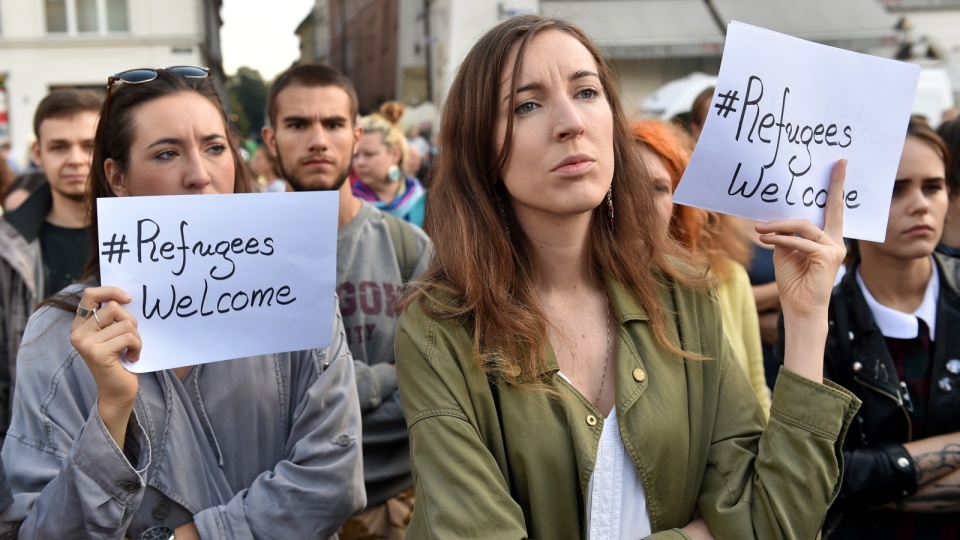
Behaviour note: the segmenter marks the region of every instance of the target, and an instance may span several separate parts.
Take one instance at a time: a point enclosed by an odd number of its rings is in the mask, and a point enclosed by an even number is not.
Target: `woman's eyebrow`
[[[599,79],[599,75],[595,72],[587,70],[579,70],[570,76],[570,81],[572,81],[583,78],[588,77],[595,77]]]
[[[572,74],[569,78],[570,81],[574,81],[580,79],[588,77],[594,77],[599,79],[599,75],[595,72],[587,70],[578,70]],[[542,88],[542,85],[538,82],[533,82],[517,87],[514,93],[517,94]],[[504,97],[503,101],[507,101],[512,96],[508,95]]]
[[[179,146],[184,144],[184,140],[176,137],[167,137],[158,139],[146,147],[149,149],[156,146],[165,145],[175,145]],[[212,133],[202,137],[201,140],[204,142],[220,139],[225,139],[224,135],[217,133]]]

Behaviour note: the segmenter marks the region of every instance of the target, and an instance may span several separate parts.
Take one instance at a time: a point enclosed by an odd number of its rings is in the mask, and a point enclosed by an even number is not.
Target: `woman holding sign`
[[[142,348],[136,320],[123,306],[131,297],[117,287],[99,287],[99,259],[91,258],[84,283],[67,289],[32,315],[18,359],[19,372],[12,424],[1,453],[15,497],[15,505],[0,514],[4,534],[19,529],[20,538],[100,537],[105,538],[324,538],[333,536],[343,521],[365,505],[359,447],[360,415],[352,365],[338,314],[334,317],[333,342],[328,349],[285,353],[142,374],[129,373],[119,362],[122,353],[135,362]],[[154,70],[131,70],[112,77],[95,140],[91,202],[98,197],[229,193],[245,190],[244,168],[207,69],[179,67]],[[91,204],[91,237],[98,254],[97,205]]]
[[[450,89],[443,114],[439,157],[430,202],[444,212],[428,212],[426,226],[436,244],[432,267],[405,300],[396,342],[399,389],[409,428],[417,501],[407,535],[416,538],[673,538],[814,538],[840,479],[840,442],[857,402],[849,393],[822,380],[822,346],[826,337],[826,309],[833,277],[842,262],[842,164],[834,170],[824,231],[804,220],[763,224],[758,229],[775,249],[789,344],[767,425],[747,380],[725,342],[718,306],[703,268],[665,233],[639,158],[610,68],[592,41],[578,28],[560,20],[527,14],[504,21],[481,37],[465,58]]]
[[[850,251],[850,269],[833,293],[830,303],[830,331],[827,342],[825,376],[851,389],[863,402],[843,447],[846,472],[839,495],[824,526],[824,537],[842,539],[931,539],[960,538],[960,385],[960,260],[935,252],[942,233],[949,202],[948,189],[949,152],[940,138],[924,123],[910,121],[894,186],[884,242],[852,241]]]

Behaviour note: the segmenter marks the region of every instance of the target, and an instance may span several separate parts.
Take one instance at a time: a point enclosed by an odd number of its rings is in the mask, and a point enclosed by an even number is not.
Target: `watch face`
[[[139,540],[174,540],[174,530],[166,526],[154,526],[143,532],[139,538]]]

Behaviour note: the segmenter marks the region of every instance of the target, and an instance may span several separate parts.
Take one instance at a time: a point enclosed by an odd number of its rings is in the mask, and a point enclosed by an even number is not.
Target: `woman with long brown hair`
[[[0,514],[0,536],[27,538],[122,538],[141,539],[328,538],[365,503],[359,445],[360,413],[353,367],[338,310],[333,319],[333,341],[327,349],[279,353],[137,374],[122,367],[121,356],[136,362],[142,349],[157,345],[142,342],[135,315],[123,308],[132,298],[120,288],[100,284],[96,198],[137,196],[225,194],[246,191],[247,176],[208,69],[182,66],[172,68],[129,70],[109,78],[107,97],[95,135],[90,196],[92,254],[83,278],[40,307],[30,318],[18,356],[18,375],[12,420],[1,453],[16,502]]]
[[[824,231],[804,220],[764,224],[758,228],[776,249],[789,344],[768,427],[748,383],[729,350],[704,267],[668,236],[656,213],[652,192],[640,179],[645,175],[611,70],[593,42],[579,28],[560,20],[528,15],[506,20],[483,35],[464,59],[451,86],[441,120],[439,159],[432,185],[426,228],[434,239],[435,255],[429,271],[405,300],[396,342],[399,389],[409,428],[417,501],[407,534],[415,538],[639,538],[656,532],[663,538],[680,538],[677,528],[696,538],[814,538],[840,476],[839,443],[857,401],[847,392],[822,381],[822,351],[830,286],[842,259],[842,164],[834,169]]]

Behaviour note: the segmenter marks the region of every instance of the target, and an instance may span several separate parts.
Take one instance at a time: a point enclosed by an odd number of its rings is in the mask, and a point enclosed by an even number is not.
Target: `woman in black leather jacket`
[[[933,253],[941,235],[948,202],[948,189],[956,189],[956,179],[946,179],[949,153],[941,140],[929,127],[911,122],[896,178],[885,243],[854,241],[849,250],[849,272],[834,290],[829,309],[829,330],[825,359],[825,377],[853,391],[863,402],[844,444],[845,475],[840,492],[824,524],[824,538],[847,539],[960,538],[960,314],[960,260]]]

